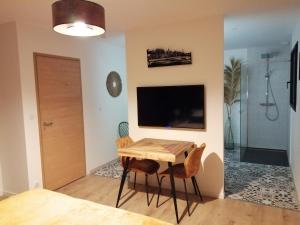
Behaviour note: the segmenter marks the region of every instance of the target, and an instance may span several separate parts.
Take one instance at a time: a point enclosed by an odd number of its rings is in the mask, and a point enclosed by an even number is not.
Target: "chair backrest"
[[[124,137],[129,136],[128,122],[124,122],[126,121],[119,123],[118,128],[119,135],[120,137]]]
[[[194,148],[188,155],[184,162],[185,171],[187,176],[187,178],[189,178],[196,175],[198,172],[200,168],[201,158],[204,150],[206,146],[206,144],[204,143],[198,148]]]
[[[116,142],[117,148],[125,148],[129,146],[131,144],[135,142],[128,136],[126,136],[119,138]],[[124,168],[125,162],[125,157],[121,157],[121,163]]]
[[[116,141],[116,144],[119,149],[120,148],[125,148],[134,142],[133,141],[129,136],[125,136],[120,138]]]

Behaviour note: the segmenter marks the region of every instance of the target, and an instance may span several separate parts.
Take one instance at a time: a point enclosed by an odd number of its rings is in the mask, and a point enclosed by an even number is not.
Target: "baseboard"
[[[101,165],[95,168],[90,170],[88,174],[88,175],[92,175],[96,173],[103,165]]]
[[[18,193],[7,191],[3,191],[3,195],[6,196],[10,197],[11,196],[15,195]]]
[[[101,165],[100,165],[93,169],[89,170],[88,175],[92,175],[96,173],[99,169],[107,164],[109,164],[111,162],[116,160],[118,158],[114,158],[116,159],[113,159]]]
[[[225,194],[223,190],[221,193],[219,193],[218,199],[224,199],[225,198]]]
[[[16,195],[16,193],[5,191],[3,191],[0,196],[0,201],[5,199],[14,195]]]

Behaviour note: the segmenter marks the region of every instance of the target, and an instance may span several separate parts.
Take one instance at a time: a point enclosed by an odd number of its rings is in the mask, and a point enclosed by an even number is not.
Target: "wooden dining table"
[[[121,196],[128,171],[128,169],[130,158],[134,157],[140,159],[150,159],[165,162],[167,162],[170,173],[171,194],[173,199],[176,217],[177,223],[179,223],[178,210],[177,206],[176,191],[173,172],[173,163],[176,163],[179,157],[183,154],[187,157],[187,152],[191,149],[194,144],[193,142],[173,140],[155,139],[148,138],[144,138],[132,144],[125,148],[118,149],[118,156],[122,157],[126,157],[124,168],[119,189],[117,204],[117,207]]]

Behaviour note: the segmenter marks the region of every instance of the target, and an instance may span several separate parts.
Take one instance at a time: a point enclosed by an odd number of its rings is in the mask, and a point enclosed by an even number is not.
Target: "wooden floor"
[[[270,225],[300,225],[300,212],[276,208],[233,200],[227,199],[223,200],[217,199],[207,199],[203,202],[196,202],[197,198],[193,199],[192,210],[193,211],[191,217],[188,217],[186,209],[186,203],[183,199],[183,195],[179,194],[180,199],[178,199],[179,214],[182,219],[180,223],[182,225]],[[89,176],[76,181],[58,190],[60,192],[76,197],[89,200],[114,207],[115,205],[120,180],[101,177],[99,176]],[[160,198],[160,202],[163,203],[159,208],[156,208],[156,200],[157,196],[156,194],[149,208],[146,201],[146,194],[142,191],[143,187],[138,185],[137,191],[127,188],[126,183],[121,201],[121,208],[134,212],[157,218],[171,223],[176,224],[175,214],[173,206],[173,201],[166,194]]]

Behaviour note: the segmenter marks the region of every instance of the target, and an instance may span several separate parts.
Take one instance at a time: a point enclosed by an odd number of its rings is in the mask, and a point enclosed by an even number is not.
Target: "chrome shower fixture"
[[[276,121],[279,117],[279,109],[273,92],[271,82],[270,60],[270,59],[278,55],[280,53],[276,52],[270,52],[272,53],[267,53],[261,54],[261,59],[265,59],[266,61],[266,71],[265,75],[266,83],[266,90],[265,94],[266,100],[264,103],[260,103],[260,105],[266,107],[265,110],[265,117],[270,121]],[[271,107],[275,107],[275,116],[271,117],[269,109]]]
[[[276,52],[273,52],[269,53],[265,53],[261,54],[261,59],[270,59],[278,55],[280,53]]]

